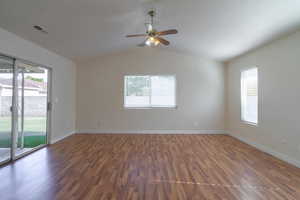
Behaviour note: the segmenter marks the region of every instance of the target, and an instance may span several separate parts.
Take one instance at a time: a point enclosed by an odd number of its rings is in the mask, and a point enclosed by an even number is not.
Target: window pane
[[[149,76],[125,76],[125,106],[128,107],[145,107],[150,105],[150,99],[149,95],[150,91],[150,80]]]
[[[257,123],[258,121],[258,79],[257,68],[255,68],[242,72],[241,81],[241,98],[242,102],[241,104],[242,116],[242,120],[253,123]]]
[[[151,104],[152,106],[163,107],[174,107],[176,102],[175,101],[175,77],[173,76],[152,76],[151,79]]]

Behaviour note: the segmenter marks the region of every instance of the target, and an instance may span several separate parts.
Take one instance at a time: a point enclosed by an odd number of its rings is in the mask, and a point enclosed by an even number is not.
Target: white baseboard
[[[300,168],[300,161],[290,157],[290,156],[287,155],[276,151],[266,146],[249,140],[231,133],[229,133],[227,134],[241,141],[258,149],[275,157],[279,159],[289,163],[299,168]]]
[[[75,131],[72,131],[62,136],[54,138],[55,139],[51,139],[50,144],[53,144],[60,141],[61,140],[62,140],[72,135],[73,134],[75,134]]]
[[[125,130],[127,131],[121,130],[80,130],[75,133],[81,134],[85,133],[86,134],[226,134],[226,131],[224,130]]]

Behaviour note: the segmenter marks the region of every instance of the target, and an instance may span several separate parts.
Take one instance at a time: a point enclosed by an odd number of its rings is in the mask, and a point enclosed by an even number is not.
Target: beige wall
[[[75,98],[76,65],[71,61],[45,49],[33,43],[23,39],[19,37],[0,28],[0,53],[27,60],[36,63],[44,65],[52,68],[53,74],[52,95],[53,99],[52,122],[51,130],[52,128],[51,141],[52,142],[56,141],[72,133],[74,133],[75,129]]]
[[[228,65],[227,74],[228,92],[227,96],[228,108],[228,121],[227,125],[228,129],[231,134],[280,158],[300,166],[300,105],[300,36],[300,31],[282,39],[274,42],[268,45],[230,62]],[[259,122],[258,126],[248,125],[240,121],[240,71],[253,66],[257,66],[259,75]]]
[[[159,132],[157,133],[180,132],[204,132],[209,133],[214,132],[218,133],[224,131],[224,68],[220,63],[197,57],[190,56],[164,50],[145,48],[138,48],[124,52],[102,56],[88,62],[78,63],[77,80],[77,132],[97,133],[106,132]],[[124,75],[133,75],[135,74],[143,74],[147,75],[168,74],[176,75],[177,81],[177,93],[178,109],[123,109],[123,81]]]

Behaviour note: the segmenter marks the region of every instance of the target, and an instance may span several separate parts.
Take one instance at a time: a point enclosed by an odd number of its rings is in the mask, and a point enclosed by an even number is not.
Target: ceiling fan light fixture
[[[145,44],[148,46],[158,46],[160,43],[158,39],[157,41],[157,39],[153,37],[149,37],[146,41]]]
[[[155,38],[153,37],[149,37],[148,41],[149,40],[152,44],[153,43],[155,42]]]
[[[151,46],[152,43],[151,42],[148,38],[145,43],[147,46]]]

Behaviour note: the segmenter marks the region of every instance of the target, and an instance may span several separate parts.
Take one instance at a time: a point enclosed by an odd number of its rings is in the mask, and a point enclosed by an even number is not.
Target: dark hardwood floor
[[[81,134],[72,136],[60,142],[35,152],[28,156],[0,168],[0,199],[23,200],[45,200],[60,199],[64,200],[107,199],[133,200],[138,199],[158,200],[162,199],[189,200],[194,199],[198,200],[207,199],[212,200],[216,199],[229,200],[255,200],[264,199],[273,200],[282,199],[287,200],[300,199],[300,169],[290,165],[239,141],[229,136],[221,135],[87,135]]]

